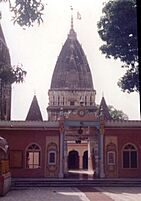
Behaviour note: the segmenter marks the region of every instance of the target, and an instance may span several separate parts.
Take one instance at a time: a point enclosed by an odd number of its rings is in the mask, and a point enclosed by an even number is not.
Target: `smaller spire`
[[[43,121],[43,120],[40,109],[37,99],[36,95],[34,95],[32,102],[27,115],[26,120],[27,121]]]
[[[99,108],[98,113],[99,117],[101,114],[103,116],[105,120],[111,120],[111,115],[110,115],[108,107],[105,100],[104,96],[102,96],[101,102]]]

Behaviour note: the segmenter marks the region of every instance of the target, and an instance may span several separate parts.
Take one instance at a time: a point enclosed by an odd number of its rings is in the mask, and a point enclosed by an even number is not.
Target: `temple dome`
[[[53,74],[51,84],[51,90],[57,89],[58,90],[85,90],[93,90],[93,85],[91,73],[86,56],[78,40],[75,32],[73,28],[71,28],[66,41],[63,46],[57,61],[56,64]]]

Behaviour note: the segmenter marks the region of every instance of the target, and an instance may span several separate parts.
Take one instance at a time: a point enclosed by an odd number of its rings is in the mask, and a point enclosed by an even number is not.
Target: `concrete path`
[[[41,188],[31,188],[16,190],[12,190],[7,194],[3,197],[0,197],[0,201],[95,201],[141,201],[141,187],[101,187],[96,187],[98,188],[90,187],[82,187],[78,188],[64,187],[57,187],[59,188],[53,187],[43,187]]]
[[[59,188],[53,187],[55,188],[49,187],[44,187],[40,188],[31,188],[20,190],[12,190],[7,194],[3,197],[0,197],[0,201],[90,201],[83,192],[79,191],[77,188],[65,187],[57,187]]]
[[[100,187],[96,188],[96,189],[109,197],[115,201],[141,201],[141,187],[101,187],[99,188]]]

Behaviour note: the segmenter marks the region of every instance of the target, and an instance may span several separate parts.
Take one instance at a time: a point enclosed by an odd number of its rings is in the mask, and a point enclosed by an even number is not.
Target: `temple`
[[[92,178],[141,178],[141,161],[139,160],[141,156],[141,121],[121,120],[113,120],[109,113],[108,107],[105,98],[102,97],[98,107],[95,101],[96,91],[93,82],[91,72],[91,68],[88,63],[85,53],[77,38],[77,35],[74,29],[72,21],[70,30],[57,60],[52,77],[50,89],[48,90],[49,103],[47,107],[48,120],[43,120],[42,116],[36,95],[34,96],[25,121],[13,121],[10,119],[11,105],[11,84],[4,81],[1,77],[0,82],[0,136],[6,140],[8,144],[9,164],[9,169],[13,178],[67,178],[70,174],[71,170],[85,170],[91,172]],[[0,67],[9,68],[11,65],[9,52],[5,41],[3,32],[0,26]],[[1,164],[0,175],[4,175]],[[0,151],[3,149],[0,144]]]

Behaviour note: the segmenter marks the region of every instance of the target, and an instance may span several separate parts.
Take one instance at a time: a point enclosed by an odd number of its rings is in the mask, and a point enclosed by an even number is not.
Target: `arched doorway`
[[[77,151],[73,150],[74,151],[70,151],[68,157],[68,169],[79,169],[79,156]]]
[[[85,151],[83,155],[83,169],[88,169],[88,151]]]

